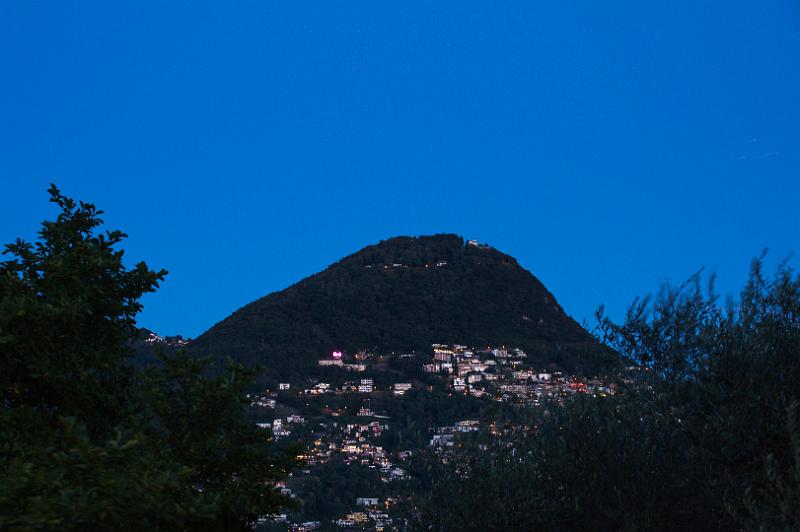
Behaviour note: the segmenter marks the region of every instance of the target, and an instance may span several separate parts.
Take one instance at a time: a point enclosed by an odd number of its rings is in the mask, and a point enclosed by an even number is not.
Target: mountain
[[[306,375],[314,371],[320,358],[335,350],[353,353],[363,350],[379,353],[419,350],[429,352],[432,343],[466,344],[470,346],[503,345],[523,348],[534,363],[545,365],[551,363],[568,370],[596,371],[614,362],[613,354],[566,314],[545,286],[513,258],[493,248],[464,240],[453,233],[432,236],[396,237],[367,247],[338,261],[324,270],[281,291],[270,294],[243,307],[211,328],[189,344],[191,353],[210,354],[219,359],[229,356],[246,364],[257,363],[267,368],[269,374],[283,378]]]

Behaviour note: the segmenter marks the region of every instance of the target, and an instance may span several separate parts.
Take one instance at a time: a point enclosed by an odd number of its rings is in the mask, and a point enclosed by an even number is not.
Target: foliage
[[[754,262],[749,280],[739,299],[720,304],[713,288],[713,277],[704,291],[698,274],[682,287],[664,287],[657,297],[635,301],[621,325],[599,314],[603,338],[635,367],[620,384],[622,393],[612,398],[579,398],[562,406],[553,405],[530,421],[531,430],[494,442],[496,453],[465,453],[433,485],[430,497],[420,499],[419,528],[431,530],[515,530],[513,522],[525,523],[524,528],[554,530],[794,530],[800,526],[800,438],[797,414],[800,385],[800,278],[784,263],[771,281],[764,277],[761,259]]]
[[[271,487],[274,480],[285,478],[295,462],[292,448],[280,456],[270,454],[270,436],[245,421],[243,391],[254,375],[234,363],[213,379],[206,376],[208,360],[193,360],[182,354],[162,358],[161,366],[135,370],[128,362],[128,345],[135,332],[135,317],[141,308],[140,296],[155,290],[167,272],[150,270],[143,262],[127,270],[118,246],[126,236],[117,230],[98,234],[101,212],[91,204],[70,200],[52,186],[50,199],[62,210],[55,221],[44,222],[37,243],[15,242],[5,249],[13,257],[0,265],[0,482],[0,529],[21,530],[46,529],[119,529],[132,525],[144,529],[245,529],[259,515],[276,511],[288,502]]]
[[[291,515],[294,521],[300,522],[311,519],[325,521],[339,518],[354,510],[354,501],[359,497],[377,497],[382,499],[391,493],[386,483],[382,482],[378,471],[357,464],[349,465],[337,461],[333,461],[312,469],[309,475],[298,476],[291,481],[290,486],[296,493],[302,494],[302,506],[299,512]]]

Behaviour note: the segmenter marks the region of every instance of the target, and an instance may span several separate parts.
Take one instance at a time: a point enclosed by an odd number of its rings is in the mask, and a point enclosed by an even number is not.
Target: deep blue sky
[[[142,2],[62,2],[4,1],[0,8],[0,242],[32,236],[41,220],[54,214],[44,191],[52,180],[73,197],[90,200],[106,210],[109,225],[129,232],[128,255],[172,272],[159,294],[149,296],[139,323],[165,334],[196,335],[249,301],[290,284],[367,245],[391,236],[452,232],[485,241],[514,256],[548,286],[568,312],[581,321],[603,302],[618,317],[634,295],[654,291],[663,280],[681,281],[704,264],[718,272],[723,292],[733,291],[744,281],[750,259],[769,245],[774,260],[800,248],[800,4],[794,0],[738,1],[510,2]]]

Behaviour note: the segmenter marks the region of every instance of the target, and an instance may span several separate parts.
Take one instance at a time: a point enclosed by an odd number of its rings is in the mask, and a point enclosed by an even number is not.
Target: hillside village
[[[318,360],[321,377],[309,378],[306,383],[283,382],[250,397],[260,427],[271,431],[277,440],[299,440],[307,445],[304,469],[281,488],[285,493],[302,498],[302,494],[292,492],[292,485],[303,485],[296,479],[333,463],[347,467],[364,468],[375,474],[385,489],[383,498],[374,493],[360,493],[349,502],[350,509],[333,519],[293,522],[290,514],[270,516],[262,521],[262,525],[279,523],[294,531],[315,530],[403,530],[405,517],[395,509],[397,501],[402,498],[403,486],[409,479],[407,462],[418,453],[429,453],[445,461],[463,438],[496,437],[500,428],[490,419],[479,419],[480,405],[500,404],[510,408],[536,408],[549,401],[563,401],[575,394],[588,394],[598,397],[614,395],[617,387],[612,377],[580,378],[553,369],[532,367],[523,349],[503,346],[470,347],[463,345],[433,344],[427,353],[393,353],[378,355],[365,351],[349,354],[336,350]],[[474,416],[425,427],[425,438],[403,446],[389,445],[403,420],[394,418],[385,410],[401,408],[410,394],[418,401],[428,395],[440,394],[457,403],[469,404]],[[389,371],[393,363],[412,369],[401,373]]]

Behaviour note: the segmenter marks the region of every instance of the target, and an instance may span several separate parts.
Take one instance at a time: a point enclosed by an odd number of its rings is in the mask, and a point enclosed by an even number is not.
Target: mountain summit
[[[363,350],[384,353],[395,351],[429,350],[432,343],[466,344],[471,346],[502,345],[524,349],[539,364],[553,363],[570,370],[580,368],[592,371],[606,365],[611,359],[608,350],[596,342],[588,332],[566,314],[545,286],[513,258],[493,248],[448,233],[432,236],[391,238],[347,256],[324,270],[291,286],[250,303],[212,327],[191,344],[191,350],[220,357],[229,356],[246,363],[257,363],[267,367],[270,373],[290,376],[312,371],[318,359],[336,350],[354,353]]]

